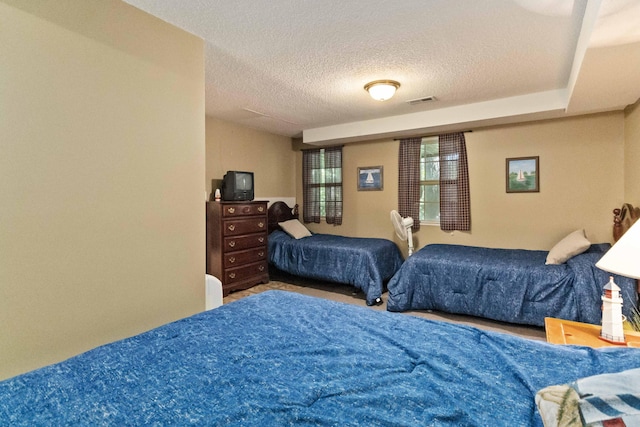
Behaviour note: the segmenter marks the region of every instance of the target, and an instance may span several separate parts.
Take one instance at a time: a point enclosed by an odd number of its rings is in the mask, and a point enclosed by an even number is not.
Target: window
[[[401,215],[421,219],[414,222],[414,231],[419,230],[421,223],[439,224],[442,231],[469,231],[471,226],[470,210],[469,179],[466,152],[466,141],[462,132],[427,138],[409,138],[400,140],[399,158],[398,210]]]
[[[422,138],[420,150],[420,199],[419,218],[422,223],[433,224],[439,224],[440,218],[440,170],[439,147],[438,137]]]
[[[321,218],[325,218],[328,224],[340,225],[342,221],[342,147],[333,147],[324,149],[303,150],[303,218],[304,222],[314,222],[319,223]]]
[[[334,164],[328,166],[327,163],[324,149],[320,149],[317,155],[317,161],[312,163],[316,166],[311,168],[311,178],[310,187],[318,191],[320,216],[324,218],[326,217],[327,205],[327,193],[331,193],[330,199],[335,199],[335,194],[336,189],[332,186],[327,184],[341,183],[341,168]]]

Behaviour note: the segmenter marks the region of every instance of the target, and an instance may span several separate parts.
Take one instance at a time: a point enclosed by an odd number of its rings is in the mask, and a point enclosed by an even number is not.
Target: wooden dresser
[[[206,213],[206,230],[207,248],[206,271],[221,280],[225,297],[230,291],[245,289],[260,283],[269,283],[267,248],[267,202],[261,201],[254,202],[207,202]]]

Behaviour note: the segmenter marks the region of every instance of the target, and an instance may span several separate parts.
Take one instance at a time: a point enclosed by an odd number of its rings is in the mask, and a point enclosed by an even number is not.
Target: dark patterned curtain
[[[420,194],[420,153],[422,138],[410,138],[400,140],[399,154],[398,211],[402,217],[411,216],[414,220],[412,230],[417,232],[420,228],[419,214]]]
[[[342,185],[342,146],[337,147],[325,148],[324,153],[325,181],[325,211],[326,223],[337,225],[342,225],[342,212],[343,208]]]
[[[439,136],[440,180],[440,228],[444,231],[471,231],[469,183],[465,138],[463,133],[453,133]]]
[[[321,185],[320,181],[321,157],[322,154],[321,149],[303,150],[303,221],[306,223],[320,223]]]
[[[303,150],[303,222],[308,223],[319,223],[324,213],[327,224],[342,225],[343,200],[342,195],[342,146],[323,149]]]

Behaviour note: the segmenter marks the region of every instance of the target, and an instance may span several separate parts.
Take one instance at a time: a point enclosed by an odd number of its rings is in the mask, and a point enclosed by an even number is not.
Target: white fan
[[[390,216],[396,232],[397,236],[402,240],[408,240],[408,255],[411,256],[413,252],[413,241],[411,228],[414,222],[413,218],[409,217],[403,218],[396,210],[392,210]]]

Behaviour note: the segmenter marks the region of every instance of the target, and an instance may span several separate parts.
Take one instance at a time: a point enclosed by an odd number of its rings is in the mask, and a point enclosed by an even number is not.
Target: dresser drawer
[[[235,252],[225,253],[224,258],[224,264],[225,268],[232,268],[234,267],[261,261],[266,260],[267,251],[266,247],[262,247],[253,249]]]
[[[224,238],[223,252],[226,253],[230,251],[235,251],[252,248],[263,246],[267,247],[266,246],[267,240],[267,233],[262,233],[258,234],[254,234],[245,236],[232,237],[228,237]]]
[[[235,203],[231,205],[225,204],[223,208],[222,213],[223,218],[227,218],[247,216],[265,215],[267,211],[266,207],[266,203],[262,204],[249,204]]]
[[[257,263],[248,265],[236,268],[226,269],[225,274],[226,284],[231,285],[236,282],[238,282],[251,277],[266,274],[268,271],[267,261]]]
[[[224,236],[230,236],[261,232],[268,230],[267,229],[267,223],[264,217],[258,218],[237,219],[229,220],[222,221],[223,233]]]

